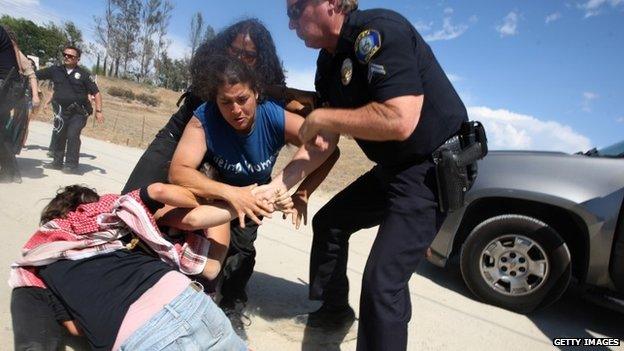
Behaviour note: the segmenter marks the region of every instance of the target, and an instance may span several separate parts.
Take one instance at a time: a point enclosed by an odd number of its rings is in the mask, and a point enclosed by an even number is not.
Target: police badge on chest
[[[351,58],[347,58],[343,61],[341,69],[341,81],[344,86],[348,85],[351,81],[353,74],[353,64]]]

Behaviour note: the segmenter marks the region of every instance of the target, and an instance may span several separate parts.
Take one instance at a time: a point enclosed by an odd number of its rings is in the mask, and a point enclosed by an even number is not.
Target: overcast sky
[[[624,64],[624,0],[519,1],[515,0],[428,1],[404,0],[383,1],[364,0],[359,2],[362,9],[384,7],[398,11],[411,21],[428,42],[467,106],[472,119],[482,120],[486,124],[492,149],[534,149],[573,152],[596,146],[601,147],[624,139]],[[263,21],[271,31],[286,69],[289,85],[312,90],[317,52],[306,48],[293,32],[288,31],[284,0],[251,0],[229,1],[204,0],[182,1],[176,1],[169,36],[172,41],[170,52],[173,57],[188,55],[188,33],[192,14],[200,10],[205,20],[217,30],[242,18],[254,16]],[[30,19],[37,23],[73,21],[82,29],[87,40],[93,37],[93,15],[102,15],[104,0],[0,0],[0,13]]]

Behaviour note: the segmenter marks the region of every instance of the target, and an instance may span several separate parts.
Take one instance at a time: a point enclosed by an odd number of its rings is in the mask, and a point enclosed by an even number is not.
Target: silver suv
[[[479,175],[472,189],[466,194],[466,206],[449,214],[432,244],[429,261],[442,267],[453,254],[459,254],[462,275],[466,284],[477,297],[486,302],[512,310],[525,313],[553,302],[559,298],[574,277],[580,283],[610,300],[610,306],[624,310],[624,215],[623,209],[624,189],[624,141],[606,148],[573,155],[555,152],[494,151],[479,162]]]

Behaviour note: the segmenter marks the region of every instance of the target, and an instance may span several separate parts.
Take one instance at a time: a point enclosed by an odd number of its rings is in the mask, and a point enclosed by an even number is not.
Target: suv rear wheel
[[[528,216],[511,214],[493,217],[486,220],[475,227],[462,246],[461,255],[461,269],[464,280],[472,292],[485,302],[518,312],[527,313],[539,307],[543,307],[557,300],[566,289],[571,278],[571,259],[568,247],[556,230],[540,220]]]

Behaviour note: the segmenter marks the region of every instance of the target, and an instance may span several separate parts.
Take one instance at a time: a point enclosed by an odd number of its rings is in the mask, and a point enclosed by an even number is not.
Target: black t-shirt
[[[369,159],[385,167],[397,167],[421,161],[426,158],[447,139],[459,130],[461,123],[467,119],[467,112],[464,105],[437,61],[432,51],[408,20],[397,13],[389,10],[376,9],[361,11],[357,10],[349,14],[341,30],[340,37],[334,54],[321,50],[317,63],[316,88],[322,102],[328,103],[330,107],[347,108],[357,108],[372,102],[382,102],[395,97],[410,95],[424,95],[424,103],[417,128],[406,141],[378,141],[356,140]]]
[[[0,79],[5,79],[12,68],[17,67],[17,62],[14,49],[11,41],[8,35],[2,26],[0,26]]]
[[[130,306],[146,291],[153,286],[167,273],[174,269],[162,261],[141,251],[118,250],[112,253],[79,260],[60,260],[40,269],[39,273],[49,289],[59,298],[84,332],[93,350],[111,350],[122,322]]]
[[[36,72],[37,78],[41,80],[51,80],[54,84],[54,88],[53,101],[65,107],[76,101],[86,107],[89,103],[88,94],[94,95],[99,92],[98,86],[95,82],[94,77],[86,70],[79,66],[75,67],[69,74],[64,66],[53,66]]]
[[[177,142],[181,139],[182,134],[189,121],[193,116],[194,111],[204,102],[192,93],[193,92],[187,91],[182,97],[184,101],[180,108],[175,112],[167,123],[159,133],[169,133],[164,137],[171,138]]]

